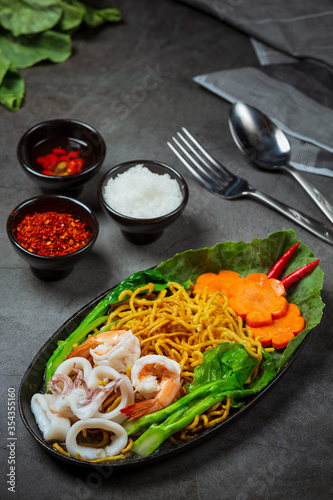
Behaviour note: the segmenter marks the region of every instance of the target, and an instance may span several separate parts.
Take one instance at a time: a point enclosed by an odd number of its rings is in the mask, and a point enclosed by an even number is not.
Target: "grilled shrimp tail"
[[[156,399],[151,399],[149,400],[144,400],[137,403],[132,404],[120,410],[124,414],[125,414],[129,421],[131,420],[156,411],[162,408]]]

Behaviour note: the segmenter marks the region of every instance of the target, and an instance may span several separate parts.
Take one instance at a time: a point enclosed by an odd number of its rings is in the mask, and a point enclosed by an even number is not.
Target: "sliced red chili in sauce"
[[[67,151],[62,148],[53,148],[51,153],[45,156],[41,156],[37,158],[37,163],[41,165],[43,169],[42,174],[57,176],[63,176],[75,174],[81,172],[84,162],[82,158],[80,158],[80,153],[77,151]]]

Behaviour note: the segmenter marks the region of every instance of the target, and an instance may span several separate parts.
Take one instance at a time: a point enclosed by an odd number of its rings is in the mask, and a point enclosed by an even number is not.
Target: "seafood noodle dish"
[[[176,446],[189,441],[225,421],[272,382],[293,356],[309,333],[320,321],[324,307],[320,294],[323,283],[323,274],[311,250],[296,239],[294,231],[284,230],[269,235],[266,240],[254,240],[250,243],[220,243],[211,249],[190,250],[162,263],[154,269],[134,273],[105,295],[66,339],[61,340],[46,364],[44,386],[31,397],[31,409],[43,437],[60,455],[91,463],[123,461],[147,457],[159,453],[166,443]]]

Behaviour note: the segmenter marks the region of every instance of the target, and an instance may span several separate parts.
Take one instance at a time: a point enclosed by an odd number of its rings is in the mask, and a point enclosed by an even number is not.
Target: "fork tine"
[[[181,132],[177,132],[178,137],[179,137],[193,154],[207,167],[210,168],[210,165],[205,160],[198,152],[180,133]],[[184,151],[187,155],[188,157],[188,153],[184,150]],[[184,129],[183,129],[184,131],[186,130]]]
[[[209,161],[210,161],[216,166],[218,166],[218,164],[215,159],[208,154],[208,153],[200,144],[188,131],[185,127],[182,127],[183,132],[187,135],[190,140],[191,140],[206,157]]]
[[[212,181],[202,170],[198,171],[194,166],[195,165],[190,164],[174,146],[174,145],[169,142],[166,143],[170,148],[180,160],[193,175],[209,190],[217,191],[218,187],[215,182],[214,186]],[[186,152],[185,148],[173,137],[174,141],[182,151]],[[190,157],[192,163],[194,159]],[[194,163],[198,166],[197,162]]]
[[[211,163],[215,167],[217,168],[213,169],[211,165],[208,165],[212,172],[213,172],[219,176],[217,177],[227,177],[229,181],[232,177],[229,172],[222,164],[217,162],[201,145],[188,131],[185,127],[181,127],[183,131],[192,142],[202,153]],[[179,132],[178,135],[180,135]]]
[[[178,137],[180,138],[188,149],[188,150],[183,147],[175,138],[172,139],[176,142],[178,146],[184,153],[195,165],[200,172],[210,180],[218,182],[225,181],[224,175],[214,169],[210,163],[207,162],[204,157],[202,157],[200,153],[178,132],[177,133]],[[193,156],[193,155],[199,160],[199,164]],[[209,159],[208,152],[205,156]],[[213,179],[210,177],[213,176]]]

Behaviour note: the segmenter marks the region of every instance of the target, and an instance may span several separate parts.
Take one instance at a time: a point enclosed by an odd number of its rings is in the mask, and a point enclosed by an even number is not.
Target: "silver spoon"
[[[328,218],[333,223],[333,207],[323,195],[295,169],[289,164],[290,154],[290,144],[284,132],[280,129],[265,115],[257,109],[251,106],[241,102],[237,102],[232,105],[229,117],[229,125],[232,136],[237,146],[257,165],[262,168],[269,170],[276,170],[280,169],[288,172],[297,180]]]

